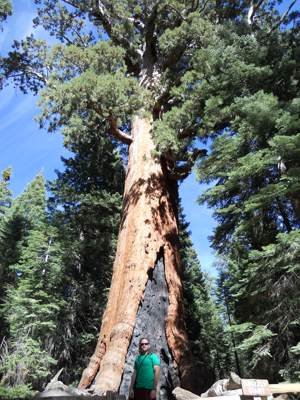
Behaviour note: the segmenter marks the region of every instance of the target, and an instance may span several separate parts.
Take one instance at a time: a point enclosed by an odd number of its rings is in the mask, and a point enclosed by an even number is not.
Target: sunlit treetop
[[[75,140],[93,125],[99,132],[108,133],[127,144],[131,141],[129,133],[132,115],[139,112],[150,112],[155,120],[154,132],[158,153],[167,158],[174,177],[184,178],[196,161],[205,154],[196,138],[206,139],[233,127],[229,107],[236,97],[255,93],[265,81],[278,72],[273,69],[270,48],[284,41],[289,42],[290,31],[296,32],[298,13],[292,10],[295,2],[291,1],[286,13],[280,15],[276,8],[281,1],[177,1],[173,0],[157,1],[122,1],[36,0],[38,14],[34,24],[41,25],[63,44],[50,47],[43,41],[30,37],[20,43],[16,43],[4,67],[4,76],[11,76],[22,89],[37,92],[43,87],[41,121],[48,124],[50,131],[63,126],[67,143]]]

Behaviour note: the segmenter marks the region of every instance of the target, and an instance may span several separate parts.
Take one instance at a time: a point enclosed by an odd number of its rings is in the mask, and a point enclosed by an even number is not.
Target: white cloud
[[[7,86],[9,87],[5,87],[0,94],[0,116],[5,109],[11,102],[13,99],[15,95],[16,91],[13,87],[14,86]],[[1,130],[1,126],[0,128]]]
[[[0,46],[2,55],[9,51],[12,43],[15,40],[19,40],[23,39],[28,35],[30,35],[33,31],[33,26],[32,21],[35,15],[34,4],[29,0],[19,0],[13,2],[13,13],[3,25],[3,31],[0,37]]]
[[[0,121],[0,135],[2,135],[1,132],[5,134],[5,131],[9,126],[13,124],[32,109],[33,104],[36,100],[33,96],[27,95],[25,98],[24,96],[22,100],[17,99],[17,96],[11,98],[10,104],[12,108],[10,112],[6,113],[3,113],[4,109],[1,110]],[[17,104],[16,108],[15,104]]]

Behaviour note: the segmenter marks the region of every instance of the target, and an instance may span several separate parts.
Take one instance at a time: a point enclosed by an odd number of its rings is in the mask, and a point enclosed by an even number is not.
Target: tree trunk
[[[125,365],[119,392],[127,397],[134,368],[134,361],[139,349],[139,342],[142,337],[150,338],[151,342],[151,346],[150,351],[155,353],[160,356],[161,366],[161,370],[159,382],[159,399],[164,400],[173,399],[172,392],[174,388],[180,385],[178,374],[178,369],[169,348],[167,341],[165,327],[165,321],[167,317],[168,307],[168,290],[165,277],[165,269],[162,254],[160,256],[156,263],[154,270],[150,270],[149,277],[144,293],[142,301],[140,303],[136,318],[136,321],[131,341],[126,356]]]
[[[94,383],[97,392],[118,391],[121,381],[126,357],[136,323],[137,312],[141,303],[149,276],[153,270],[160,255],[162,255],[168,300],[167,315],[165,322],[165,331],[167,343],[174,360],[178,367],[182,384],[188,388],[190,362],[188,354],[187,337],[184,328],[182,304],[182,292],[180,262],[178,248],[178,232],[174,196],[165,171],[160,161],[153,156],[154,146],[151,134],[152,122],[150,118],[135,116],[132,123],[132,142],[129,149],[128,169],[126,176],[122,215],[112,279],[107,305],[103,318],[97,346],[88,366],[84,371],[79,386],[84,389]]]

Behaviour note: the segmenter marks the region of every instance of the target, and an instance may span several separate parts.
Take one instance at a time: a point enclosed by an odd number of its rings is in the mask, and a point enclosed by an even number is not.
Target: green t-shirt
[[[134,366],[136,373],[135,388],[140,389],[150,389],[150,390],[154,388],[154,365],[160,366],[160,361],[156,354],[150,353],[151,354],[140,355],[136,358]]]

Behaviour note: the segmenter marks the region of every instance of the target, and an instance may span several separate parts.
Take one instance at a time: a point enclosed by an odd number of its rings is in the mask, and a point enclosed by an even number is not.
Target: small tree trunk
[[[154,146],[151,134],[152,120],[148,118],[136,116],[133,120],[132,127],[132,135],[133,141],[129,149],[128,169],[126,176],[122,216],[110,291],[97,345],[88,367],[84,370],[79,387],[84,388],[88,387],[95,379],[94,383],[97,391],[104,392],[108,390],[118,391],[121,380],[126,356],[136,322],[137,313],[149,277],[148,272],[154,268],[159,253],[163,254],[165,276],[168,292],[168,311],[165,325],[167,342],[172,355],[179,368],[182,384],[188,386],[188,372],[190,363],[187,354],[187,337],[184,329],[182,303],[182,292],[180,264],[178,249],[178,231],[176,213],[168,180],[160,161],[153,156]]]

